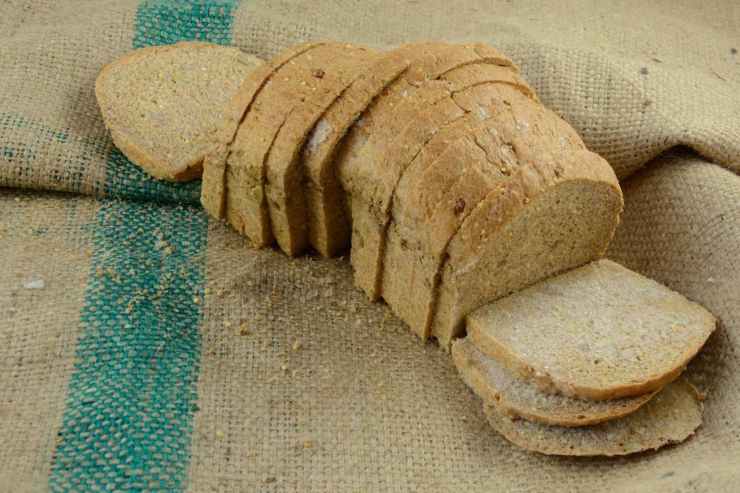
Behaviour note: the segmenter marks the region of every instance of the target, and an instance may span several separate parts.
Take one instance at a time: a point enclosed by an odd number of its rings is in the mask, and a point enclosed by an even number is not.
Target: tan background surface
[[[204,303],[203,342],[189,479],[190,491],[595,491],[733,491],[740,480],[737,458],[740,454],[740,176],[740,54],[740,5],[736,2],[585,2],[451,1],[280,2],[244,1],[235,13],[234,44],[265,57],[294,42],[326,37],[385,47],[418,38],[487,41],[513,56],[544,102],[557,110],[582,133],[587,144],[607,158],[623,180],[627,210],[609,256],[703,303],[721,319],[721,327],[692,370],[692,378],[709,391],[704,425],[692,441],[660,452],[619,460],[572,460],[537,457],[510,445],[487,426],[479,402],[458,378],[448,357],[431,345],[420,345],[381,304],[370,305],[352,285],[349,264],[343,260],[289,259],[273,251],[249,251],[238,236],[217,222],[208,226],[207,279],[214,286]],[[5,323],[0,331],[0,465],[0,479],[24,489],[44,489],[55,435],[64,406],[63,386],[69,377],[89,260],[84,257],[87,228],[97,208],[94,199],[70,195],[29,194],[6,189],[0,192],[0,309]],[[0,4],[0,186],[103,194],[109,143],[91,93],[98,67],[130,49],[136,2],[10,2]],[[54,280],[41,296],[15,295],[22,277],[36,270]],[[247,337],[234,335],[242,318],[252,331]],[[49,228],[43,236],[26,232],[41,226]],[[4,317],[13,306],[24,316]],[[666,149],[687,146],[652,160]]]

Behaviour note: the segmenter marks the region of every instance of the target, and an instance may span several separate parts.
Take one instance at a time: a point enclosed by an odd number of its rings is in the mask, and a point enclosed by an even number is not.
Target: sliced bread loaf
[[[697,391],[683,379],[669,384],[637,411],[622,418],[591,426],[572,428],[546,425],[522,419],[514,419],[499,411],[495,405],[486,404],[485,409],[490,424],[509,441],[525,449],[549,455],[578,456],[619,456],[657,449],[670,444],[680,443],[690,437],[701,424],[703,407]]]
[[[312,82],[305,82],[306,77],[320,81],[304,101],[298,104],[281,127],[266,159],[265,190],[273,233],[281,250],[290,255],[296,255],[303,252],[308,245],[308,216],[304,191],[304,170],[301,151],[309,133],[319,119],[336,99],[344,94],[350,85],[368,69],[379,56],[377,52],[366,48],[349,45],[327,45],[312,51],[312,61],[306,66],[311,70],[299,80],[290,81],[295,87],[298,83],[312,86]],[[299,92],[297,86],[293,92]]]
[[[400,317],[424,340],[429,336],[438,276],[446,247],[465,219],[498,183],[507,180],[510,173],[507,154],[500,152],[506,149],[506,128],[511,127],[514,116],[510,106],[503,103],[514,97],[524,97],[511,85],[488,84],[478,86],[455,95],[453,99],[467,99],[461,105],[473,118],[463,118],[439,132],[427,145],[432,148],[461,132],[459,138],[452,142],[442,154],[419,153],[419,157],[431,157],[430,161],[415,160],[406,170],[398,184],[393,199],[392,220],[386,234],[384,253],[383,297]],[[413,299],[408,300],[407,292],[415,293]]]
[[[139,49],[105,66],[96,80],[95,91],[105,125],[110,131],[115,145],[130,159],[156,178],[178,181],[195,180],[201,173],[203,160],[215,143],[214,136],[223,123],[228,103],[238,90],[245,77],[262,64],[261,60],[236,48],[197,42],[182,42],[173,45],[150,47]]]
[[[513,95],[508,99],[514,117],[509,125],[498,129],[504,143],[496,152],[497,158],[508,175],[465,219],[461,227],[447,245],[435,290],[431,333],[443,347],[448,347],[451,340],[463,330],[464,316],[483,305],[549,276],[586,263],[603,255],[617,225],[622,208],[622,195],[615,175],[609,164],[597,155],[586,150],[574,130],[552,112],[524,98]]]
[[[226,168],[231,146],[236,136],[236,132],[243,121],[257,93],[263,88],[275,71],[294,58],[315,47],[321,43],[305,43],[288,48],[272,59],[249,73],[227,105],[224,120],[214,137],[215,145],[211,151],[205,156],[203,167],[201,202],[205,210],[215,218],[222,219],[226,217],[227,205],[226,181],[227,177]],[[231,216],[233,220],[237,220],[236,210],[231,206]]]
[[[338,173],[347,197],[352,219],[352,242],[351,259],[355,274],[355,282],[374,300],[380,295],[380,281],[382,273],[382,248],[390,201],[394,188],[404,168],[438,127],[464,115],[464,111],[450,99],[450,92],[501,78],[500,69],[495,75],[467,68],[472,64],[489,64],[509,67],[512,63],[503,57],[491,56],[483,59],[471,46],[434,46],[426,51],[419,49],[413,51],[414,58],[405,76],[391,86],[388,91],[371,106],[355,126],[358,130],[349,134],[338,160]],[[419,105],[436,104],[437,108],[434,117],[426,120],[427,127],[409,125],[419,113]],[[449,82],[445,77],[458,69],[464,69],[469,76],[463,80]],[[414,132],[404,132],[404,128],[413,128]]]
[[[635,397],[602,401],[591,401],[544,393],[530,383],[518,378],[495,359],[482,353],[467,337],[453,342],[452,347],[453,360],[464,382],[486,403],[495,405],[498,411],[513,417],[521,417],[528,420],[551,425],[569,427],[587,426],[622,417],[634,412],[651,399],[655,393],[650,393]]]
[[[350,86],[330,107],[313,128],[303,149],[304,177],[304,191],[306,198],[308,217],[309,240],[313,248],[324,257],[333,257],[347,249],[350,238],[350,222],[345,211],[344,194],[335,172],[335,152],[343,137],[361,114],[383,90],[403,75],[410,62],[403,52],[393,51],[384,54],[356,80]]]
[[[677,377],[689,361],[701,348],[716,326],[715,318],[704,308],[668,288],[608,260],[601,260],[538,283],[524,290],[489,304],[470,314],[467,319],[469,337],[483,352],[494,357],[547,392],[558,392],[565,395],[599,400],[638,395],[656,390]]]

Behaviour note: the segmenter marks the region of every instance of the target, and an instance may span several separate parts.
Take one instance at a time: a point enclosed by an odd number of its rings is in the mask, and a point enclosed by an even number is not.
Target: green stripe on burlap
[[[207,239],[207,217],[200,208],[158,205],[151,202],[104,200],[96,217],[94,248],[84,306],[81,316],[82,330],[76,353],[77,361],[69,385],[67,401],[49,482],[52,491],[178,491],[184,489],[189,459],[201,343],[199,332]],[[158,1],[142,1],[137,12],[134,48],[189,39],[228,44],[231,38],[232,13],[237,1]],[[139,197],[157,201],[197,202],[198,186],[191,184],[170,184],[153,180],[114,149],[107,162],[106,189],[111,196]]]

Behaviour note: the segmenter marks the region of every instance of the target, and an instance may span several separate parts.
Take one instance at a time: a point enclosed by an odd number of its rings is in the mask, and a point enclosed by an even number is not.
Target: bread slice
[[[506,101],[522,96],[518,88],[509,85],[487,84],[476,86],[453,97],[469,100],[459,105],[467,111],[467,118],[462,118],[436,134],[427,144],[433,151],[450,139],[457,137],[443,152],[420,152],[417,156],[427,158],[415,160],[406,170],[396,188],[392,203],[392,220],[386,234],[384,254],[383,298],[420,338],[425,339],[429,336],[439,272],[447,245],[465,219],[498,183],[505,181],[510,173],[506,161],[508,154],[502,154],[501,149],[506,150],[506,128],[511,126],[514,116]],[[410,292],[416,293],[411,300],[406,294]]]
[[[512,96],[509,100],[514,117],[511,124],[498,130],[506,143],[498,149],[500,161],[509,174],[465,219],[461,227],[448,243],[434,288],[431,334],[447,349],[451,340],[462,332],[464,317],[477,308],[546,277],[582,265],[603,255],[618,223],[623,204],[621,191],[613,171],[606,161],[586,149],[573,129],[551,111],[526,99]]]
[[[378,52],[367,48],[348,45],[327,45],[312,52],[312,61],[306,66],[310,70],[299,83],[304,84],[305,78],[316,79],[321,83],[291,113],[281,128],[267,156],[264,185],[273,233],[281,250],[292,256],[303,252],[308,245],[308,216],[304,191],[304,170],[301,151],[309,133],[317,122],[337,98],[344,94],[353,82],[366,72],[373,62],[379,58]],[[295,87],[300,81],[294,78],[291,82]],[[299,93],[297,86],[292,92]]]
[[[330,74],[320,77],[313,76],[317,60],[332,56],[337,58],[336,68],[346,59],[346,53],[354,50],[345,45],[336,43],[318,43],[311,48],[292,58],[280,67],[257,94],[249,108],[232,144],[227,162],[227,182],[230,188],[227,203],[227,217],[232,225],[243,234],[249,237],[253,244],[258,247],[268,246],[274,241],[265,191],[267,163],[273,145],[281,130],[291,119],[291,114],[297,110],[303,102],[332,87],[336,82],[336,78]]]
[[[655,392],[629,398],[600,401],[581,400],[559,395],[543,393],[530,383],[518,378],[493,358],[484,354],[471,342],[466,338],[455,340],[452,345],[452,354],[453,360],[463,380],[484,402],[495,405],[499,411],[512,417],[520,417],[543,424],[568,427],[588,426],[623,417],[634,412],[646,403],[654,396]]]
[[[409,59],[401,52],[394,51],[384,54],[356,80],[347,89],[330,107],[313,128],[303,149],[304,177],[304,190],[308,215],[309,240],[313,248],[324,257],[334,257],[348,248],[350,236],[350,222],[345,212],[344,194],[335,172],[335,152],[342,139],[360,115],[384,89],[403,75],[409,64]]]
[[[440,102],[432,128],[421,128],[415,133],[416,141],[391,147],[391,144],[417,113],[409,110],[420,104],[433,103],[445,98],[453,88],[462,89],[489,79],[473,71],[477,77],[453,84],[444,80],[445,75],[474,63],[511,66],[511,62],[495,52],[482,58],[476,45],[432,45],[412,50],[410,56],[415,56],[405,76],[392,85],[364,114],[348,135],[338,158],[338,174],[345,190],[352,219],[352,242],[351,259],[355,274],[355,283],[364,290],[372,300],[380,296],[380,279],[382,272],[382,256],[383,222],[376,218],[388,216],[388,203],[404,165],[411,161],[416,151],[424,142],[424,135],[434,131],[434,127],[462,116],[464,112],[450,100],[446,106]]]
[[[698,392],[684,379],[671,383],[637,411],[622,418],[591,426],[575,428],[552,426],[520,419],[513,419],[498,410],[495,405],[486,405],[485,410],[490,424],[509,441],[528,450],[549,455],[576,456],[621,456],[660,448],[664,446],[681,442],[692,436],[702,421],[703,406]]]
[[[565,395],[600,400],[638,395],[658,389],[677,377],[686,365],[697,353],[715,328],[716,320],[707,310],[668,288],[608,260],[601,260],[539,283],[512,295],[489,304],[470,314],[467,319],[469,337],[484,353],[494,357],[547,392],[559,392]]]
[[[227,204],[226,182],[227,176],[226,167],[232,144],[236,136],[236,132],[243,121],[255,97],[263,88],[275,71],[297,56],[316,47],[322,43],[304,43],[289,48],[248,74],[228,104],[226,108],[224,121],[214,136],[215,146],[205,157],[203,167],[201,202],[205,210],[212,216],[219,219],[226,218]],[[231,216],[234,221],[237,217],[235,207],[231,207]]]
[[[157,178],[175,181],[188,181],[200,176],[204,157],[214,145],[213,135],[222,124],[227,105],[246,76],[262,64],[261,60],[236,48],[198,42],[181,42],[173,45],[149,47],[136,50],[105,66],[98,75],[95,86],[96,95],[106,127],[110,130],[115,145],[132,161]]]

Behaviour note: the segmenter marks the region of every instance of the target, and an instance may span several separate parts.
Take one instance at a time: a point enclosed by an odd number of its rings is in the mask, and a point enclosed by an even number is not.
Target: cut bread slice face
[[[555,392],[574,397],[601,400],[638,395],[657,390],[676,378],[704,344],[716,326],[716,320],[706,309],[664,286],[608,260],[600,260],[536,284],[524,290],[480,308],[468,316],[467,323],[470,340],[483,352],[493,357],[546,392]]]
[[[227,203],[227,174],[226,169],[231,147],[237,132],[253,102],[255,97],[270,79],[274,72],[294,58],[316,47],[322,43],[304,43],[292,47],[285,50],[278,55],[249,73],[227,105],[223,123],[216,133],[214,140],[216,144],[210,152],[205,156],[203,167],[201,198],[201,202],[205,210],[212,216],[219,219],[226,219]],[[238,221],[235,208],[230,207],[232,221]]]
[[[512,164],[507,145],[515,117],[510,101],[518,98],[527,99],[518,89],[509,85],[488,84],[476,86],[458,94],[465,103],[457,103],[467,111],[467,115],[435,134],[405,171],[394,192],[390,225],[387,229],[384,250],[382,289],[384,299],[418,336],[425,340],[429,335],[439,273],[447,245],[466,218],[496,185],[507,180]],[[437,152],[446,142],[447,146],[441,153]],[[415,293],[413,299],[408,299],[408,292]],[[546,122],[538,119],[540,125],[545,128]],[[527,145],[538,145],[529,141]]]
[[[357,79],[347,89],[332,105],[314,126],[303,149],[304,177],[304,190],[308,215],[309,240],[312,247],[324,257],[332,257],[344,252],[348,248],[350,239],[350,221],[346,214],[346,205],[344,201],[344,192],[336,176],[335,163],[335,152],[346,133],[362,113],[382,91],[403,75],[410,62],[403,52],[394,51],[384,54]]]
[[[679,443],[691,437],[702,422],[703,406],[698,392],[683,378],[668,385],[635,412],[624,417],[591,426],[573,428],[547,425],[522,419],[514,419],[499,410],[495,405],[488,404],[484,407],[490,425],[508,440],[518,446],[528,450],[548,455],[577,456],[622,456],[650,450],[656,450],[667,445]]]
[[[599,156],[573,144],[581,142],[574,130],[550,110],[526,101],[519,102],[513,97],[509,100],[514,116],[510,126],[498,129],[505,137],[505,143],[498,151],[503,168],[509,175],[487,195],[465,219],[447,246],[434,288],[431,333],[444,349],[463,331],[464,317],[479,307],[557,273],[565,271],[602,257],[616,228],[623,205],[621,190],[611,167]]]
[[[509,60],[495,57],[483,58],[469,46],[434,46],[431,52],[420,49],[404,76],[386,90],[367,110],[349,133],[338,157],[338,176],[347,195],[347,200],[352,219],[352,242],[351,259],[355,274],[355,282],[373,300],[379,298],[382,272],[382,248],[384,237],[384,225],[389,214],[389,206],[394,188],[404,168],[437,128],[463,116],[466,112],[450,98],[450,93],[485,82],[504,78],[503,71],[507,82],[516,73]],[[426,125],[409,132],[403,132],[419,113],[418,107],[434,103],[437,110],[433,117],[425,120]],[[496,74],[470,68],[470,65],[493,65]],[[463,69],[468,77],[453,81],[447,80],[450,74]]]
[[[518,417],[549,425],[568,427],[588,426],[623,417],[636,411],[654,396],[655,392],[634,397],[601,401],[594,401],[570,398],[566,396],[544,393],[531,383],[518,378],[495,359],[482,353],[475,345],[466,338],[454,340],[452,347],[453,360],[464,382],[486,403],[495,405],[497,410],[513,418]]]
[[[214,144],[214,135],[224,122],[226,107],[247,75],[263,64],[261,60],[236,48],[198,42],[181,42],[173,45],[150,47],[139,49],[105,66],[97,77],[95,91],[105,125],[110,131],[114,143],[129,159],[156,178],[174,181],[185,181],[198,178],[201,174],[203,160]]]
[[[290,114],[280,129],[267,155],[264,186],[273,234],[282,250],[292,256],[302,253],[309,245],[307,205],[303,187],[304,183],[304,170],[301,151],[312,128],[327,110],[381,55],[368,48],[345,45],[327,45],[311,52],[312,60],[306,66],[310,71],[301,78],[289,81],[296,87],[291,91],[298,93],[298,84],[310,86],[315,84],[306,83],[305,78],[318,79],[320,83],[315,88]]]

